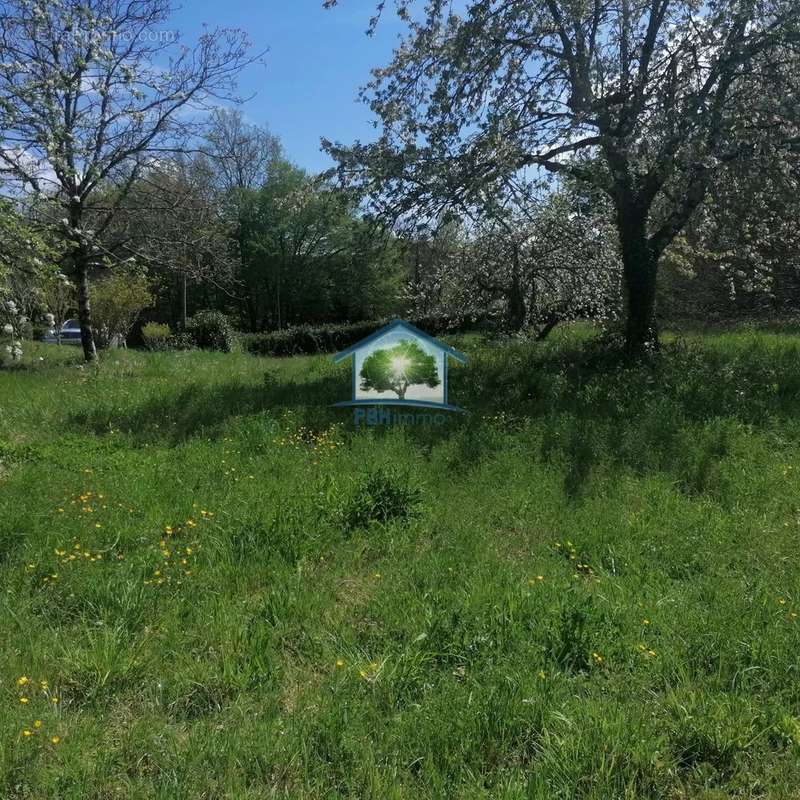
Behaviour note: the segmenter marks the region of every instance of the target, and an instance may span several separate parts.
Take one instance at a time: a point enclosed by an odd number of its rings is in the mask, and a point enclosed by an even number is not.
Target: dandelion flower
[[[336,662],[336,667],[339,668],[343,667],[344,666],[344,662],[342,659],[338,659]]]
[[[57,745],[60,743],[61,739],[58,735],[51,737],[50,741],[53,745]]]
[[[42,727],[42,721],[37,719],[38,720],[35,720],[33,724],[34,728],[39,729]]]
[[[19,679],[18,677],[17,684],[19,686],[24,686],[28,684],[29,683],[29,679],[28,677],[23,675]]]
[[[33,735],[32,731],[26,729],[22,731],[22,735],[27,738],[27,737],[31,737]]]
[[[29,699],[28,698],[23,696],[19,698],[19,702],[24,705],[26,705],[29,703]]]

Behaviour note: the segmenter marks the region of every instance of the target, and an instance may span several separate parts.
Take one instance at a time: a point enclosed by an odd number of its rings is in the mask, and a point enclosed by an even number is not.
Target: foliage
[[[188,321],[186,332],[192,339],[198,348],[228,353],[232,351],[235,340],[235,333],[229,319],[222,312],[208,310],[199,312]]]
[[[628,305],[626,339],[629,352],[640,352],[655,343],[654,317],[657,274],[661,256],[703,202],[724,162],[752,158],[759,131],[773,131],[780,146],[777,155],[797,141],[796,102],[763,90],[785,66],[784,76],[792,74],[800,25],[800,11],[795,0],[773,0],[755,5],[728,0],[701,7],[692,0],[659,0],[636,4],[570,3],[553,0],[511,0],[502,4],[473,0],[457,13],[443,0],[431,2],[415,16],[405,0],[395,0],[398,14],[408,31],[387,67],[374,70],[374,79],[363,94],[383,131],[376,142],[349,146],[325,142],[326,149],[337,161],[340,180],[365,196],[376,214],[415,226],[419,219],[437,219],[445,208],[472,216],[523,179],[527,170],[540,169],[605,194],[614,209]]]
[[[142,326],[142,337],[145,349],[156,352],[183,351],[195,349],[196,345],[193,336],[186,332],[172,333],[168,325],[150,322]]]
[[[440,384],[435,357],[426,353],[415,341],[402,341],[392,347],[375,350],[365,360],[359,373],[361,390],[382,392],[389,391],[396,393],[400,400],[404,400],[408,387],[415,385],[423,385],[434,388]]]
[[[97,345],[102,348],[107,347],[115,341],[123,344],[142,311],[152,305],[153,297],[149,280],[143,275],[116,271],[97,282],[94,288],[93,306],[92,310],[96,326]]]
[[[13,301],[19,312],[29,320],[37,319],[43,312],[42,287],[53,277],[58,253],[47,230],[36,224],[34,215],[21,204],[0,198],[0,284],[0,305],[5,301]]]
[[[347,348],[374,332],[384,324],[382,321],[369,321],[360,323],[348,323],[319,326],[308,325],[289,327],[282,330],[261,334],[248,334],[241,336],[242,345],[245,350],[256,355],[275,356],[287,356],[305,354],[328,353]]]
[[[0,363],[1,366],[5,360],[9,360],[13,362],[21,361],[23,354],[21,338],[23,326],[27,320],[20,312],[13,300],[0,301],[0,331],[2,335],[3,347],[5,355]]]
[[[333,324],[318,326],[302,325],[262,334],[247,334],[240,337],[244,350],[256,355],[275,356],[287,356],[305,354],[330,353],[345,349],[373,333],[388,323],[389,319],[352,323]],[[430,316],[408,320],[429,334],[436,336],[461,330],[468,326],[469,321],[457,316]]]
[[[347,395],[350,375],[321,356],[266,362],[243,354],[119,352],[98,371],[74,367],[81,355],[71,348],[26,344],[23,361],[0,378],[0,570],[7,613],[0,614],[3,755],[0,782],[8,796],[72,800],[109,794],[154,797],[203,796],[434,800],[444,797],[601,800],[724,797],[793,798],[800,783],[797,683],[800,565],[795,553],[800,503],[800,328],[693,335],[680,345],[666,332],[662,351],[650,363],[622,362],[584,326],[563,326],[542,344],[506,339],[487,345],[468,334],[456,342],[471,360],[450,372],[452,397],[469,411],[436,431],[426,426],[356,431],[348,412],[328,406]],[[366,500],[347,529],[337,511],[356,490]],[[413,505],[388,500],[407,484],[425,489]]]
[[[250,331],[340,319],[369,319],[394,311],[402,280],[396,245],[383,227],[361,219],[352,196],[336,189],[282,159],[278,159],[272,165],[266,181],[258,191],[240,192],[236,195],[240,230],[241,270],[238,277],[243,286],[242,323]]]
[[[470,228],[452,223],[442,225],[426,243],[436,256],[417,262],[407,292],[417,312],[492,318],[498,328],[514,331],[529,329],[544,339],[557,323],[588,317],[608,325],[616,322],[622,309],[622,273],[615,233],[608,221],[609,208],[602,198],[565,190],[538,197],[528,196],[523,205],[510,198],[506,206],[486,208]],[[419,239],[410,246],[419,248]]]
[[[168,325],[154,322],[149,322],[142,326],[142,336],[145,346],[149,350],[156,351],[168,349],[168,342],[172,335],[171,329]]]
[[[206,125],[203,112],[223,99],[234,99],[237,73],[253,61],[245,33],[230,29],[205,30],[193,47],[182,44],[177,36],[164,38],[173,8],[167,0],[144,0],[130,4],[100,0],[81,2],[50,2],[46,0],[8,0],[0,6],[0,163],[4,175],[38,198],[49,198],[57,208],[65,266],[78,285],[84,356],[89,361],[96,357],[91,325],[89,275],[92,270],[115,257],[102,240],[145,165],[167,152],[183,153]]]

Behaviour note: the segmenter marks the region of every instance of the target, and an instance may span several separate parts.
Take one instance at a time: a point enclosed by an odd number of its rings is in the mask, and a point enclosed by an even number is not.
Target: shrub
[[[257,334],[246,334],[241,337],[242,346],[246,351],[256,355],[271,356],[289,356],[305,354],[315,354],[335,352],[349,347],[383,327],[390,320],[375,320],[355,323],[332,324],[317,326],[304,325],[292,327],[279,331]],[[409,320],[430,335],[438,335],[463,329],[464,321],[451,318],[437,317],[435,318],[421,318]]]
[[[169,349],[169,341],[172,335],[168,325],[154,322],[149,322],[142,327],[142,336],[146,349],[153,351],[161,351]]]
[[[97,346],[101,348],[109,347],[116,339],[122,345],[143,309],[153,306],[153,296],[147,276],[118,272],[110,275],[97,283],[94,288],[92,299],[92,312],[95,325]]]
[[[182,332],[174,334],[170,337],[167,343],[167,349],[173,351],[184,351],[193,350],[195,347],[195,342],[193,337],[188,333]]]
[[[192,338],[196,346],[202,349],[212,350],[222,352],[231,352],[235,339],[234,330],[228,318],[219,311],[200,311],[188,321],[186,331]]]

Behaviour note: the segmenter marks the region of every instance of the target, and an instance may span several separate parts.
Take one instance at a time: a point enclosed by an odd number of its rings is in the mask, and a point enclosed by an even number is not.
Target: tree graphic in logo
[[[389,391],[395,392],[400,400],[404,400],[408,386],[423,384],[431,388],[438,386],[440,382],[435,358],[427,353],[414,341],[402,341],[393,347],[374,351],[365,359],[360,373],[362,390]]]

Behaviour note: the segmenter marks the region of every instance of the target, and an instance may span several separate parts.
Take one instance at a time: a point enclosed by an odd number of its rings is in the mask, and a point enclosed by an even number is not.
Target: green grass
[[[508,798],[797,798],[800,770],[800,337],[747,331],[670,340],[653,366],[622,366],[601,349],[588,329],[574,328],[543,345],[459,339],[471,362],[451,371],[451,398],[471,411],[444,426],[355,432],[348,414],[329,405],[348,396],[349,372],[325,358],[261,359],[244,355],[110,353],[99,370],[78,367],[74,350],[29,347],[24,368],[0,373],[0,797],[70,800],[118,798]]]

